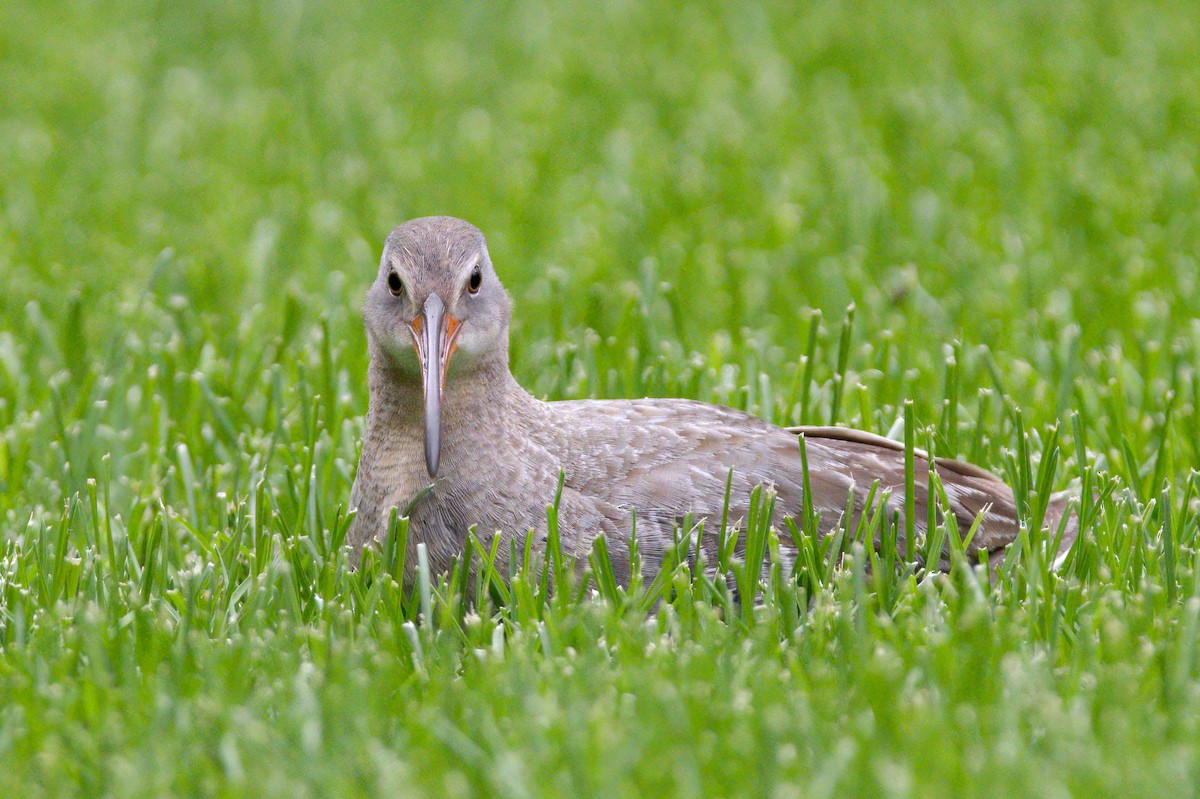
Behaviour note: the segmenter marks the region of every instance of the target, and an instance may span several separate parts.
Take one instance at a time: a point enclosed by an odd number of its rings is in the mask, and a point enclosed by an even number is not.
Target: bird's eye
[[[393,271],[389,273],[387,280],[388,287],[392,295],[398,297],[402,295],[403,291],[403,284],[397,273]]]
[[[480,267],[476,266],[470,275],[467,288],[469,293],[473,295],[477,294],[480,289],[482,281],[482,276]]]

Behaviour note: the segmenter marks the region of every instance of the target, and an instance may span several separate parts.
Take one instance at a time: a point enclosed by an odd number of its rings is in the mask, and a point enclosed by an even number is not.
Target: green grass
[[[886,3],[410,5],[5,3],[0,10],[0,793],[17,796],[988,796],[1195,796],[1200,779],[1200,175],[1200,8],[1193,3]],[[517,304],[512,351],[517,378],[542,397],[681,395],[743,407],[779,423],[836,422],[897,435],[907,413],[913,443],[988,465],[1015,484],[1029,529],[999,575],[957,564],[945,578],[863,550],[854,533],[806,546],[796,580],[772,569],[757,607],[735,605],[727,586],[693,575],[683,554],[656,583],[619,590],[593,552],[596,583],[548,595],[537,562],[513,575],[428,575],[405,591],[395,538],[353,572],[341,547],[366,402],[365,349],[358,308],[390,226],[426,212],[458,214],[480,225]],[[1086,530],[1061,571],[1048,566],[1052,533],[1036,529],[1049,491],[1079,489]],[[758,517],[738,531],[772,564],[774,535]],[[750,570],[728,557],[722,565],[745,592]],[[488,541],[468,554],[486,564]]]

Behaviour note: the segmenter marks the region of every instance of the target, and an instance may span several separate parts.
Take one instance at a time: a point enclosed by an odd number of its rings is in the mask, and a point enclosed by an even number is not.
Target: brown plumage
[[[540,402],[520,387],[508,369],[508,337],[511,303],[492,266],[482,233],[470,224],[447,216],[415,219],[396,228],[387,239],[377,279],[368,292],[364,312],[371,361],[366,436],[351,501],[358,514],[348,540],[356,550],[383,539],[391,508],[410,509],[410,548],[424,541],[435,573],[462,551],[469,526],[511,537],[533,529],[538,542],[545,541],[545,508],[555,495],[560,469],[565,477],[558,516],[565,551],[583,558],[598,535],[606,535],[615,567],[627,575],[630,527],[636,509],[638,542],[645,568],[652,573],[688,513],[714,531],[721,517],[729,469],[733,469],[730,520],[746,517],[750,491],[761,482],[777,490],[776,521],[801,514],[803,477],[797,435],[805,434],[813,503],[824,535],[844,516],[851,491],[858,514],[874,480],[891,492],[889,507],[904,511],[904,451],[896,442],[859,431],[829,427],[782,428],[735,409],[680,399]],[[984,507],[990,507],[970,548],[972,558],[985,549],[993,558],[1016,538],[1017,524],[1012,491],[1003,481],[977,466],[939,459],[935,462],[961,532],[966,532]],[[927,460],[921,452],[916,461],[916,529],[925,527]],[[1051,507],[1050,525],[1063,515],[1065,501]],[[796,552],[785,530],[780,538],[787,557]],[[716,536],[710,533],[700,544],[712,554]]]

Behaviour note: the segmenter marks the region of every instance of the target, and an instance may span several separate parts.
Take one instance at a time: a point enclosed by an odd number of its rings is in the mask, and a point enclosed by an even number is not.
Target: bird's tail
[[[1051,495],[1047,508],[1043,524],[1051,537],[1057,536],[1059,528],[1063,525],[1063,533],[1054,560],[1054,569],[1058,570],[1064,565],[1067,555],[1078,536],[1080,527],[1080,520],[1078,512],[1078,490],[1067,489]],[[996,570],[1003,564],[1012,547],[1006,547],[992,552],[989,559],[991,569]]]
[[[1054,562],[1055,569],[1061,568],[1067,555],[1079,534],[1080,522],[1077,502],[1079,495],[1077,490],[1068,489],[1051,495],[1045,517],[1045,525],[1051,536],[1057,535],[1059,528],[1063,528],[1062,538]]]

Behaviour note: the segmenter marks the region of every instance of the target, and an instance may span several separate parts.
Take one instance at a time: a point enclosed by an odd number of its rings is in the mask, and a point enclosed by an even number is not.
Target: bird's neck
[[[373,352],[368,374],[370,396],[365,436],[352,497],[358,512],[352,539],[358,547],[371,538],[381,536],[390,506],[404,511],[432,485],[424,457],[423,391],[419,379],[396,368],[385,354]],[[437,493],[453,490],[455,486],[478,481],[480,475],[503,473],[505,466],[496,462],[502,449],[497,443],[508,440],[519,419],[537,411],[539,403],[519,387],[508,369],[506,357],[487,364],[478,364],[468,373],[448,376],[442,402],[441,458]],[[424,504],[413,512],[425,515],[426,535],[434,535],[438,529],[436,505]]]
[[[506,357],[477,362],[469,372],[448,375],[441,402],[442,454],[442,472],[467,467],[486,449],[481,443],[504,435],[516,415],[528,404],[537,402],[519,386],[509,371]],[[380,447],[412,461],[424,475],[424,446],[423,391],[419,379],[398,369],[384,356],[372,358],[368,372],[370,398],[364,449]]]

